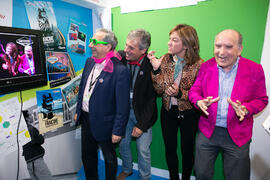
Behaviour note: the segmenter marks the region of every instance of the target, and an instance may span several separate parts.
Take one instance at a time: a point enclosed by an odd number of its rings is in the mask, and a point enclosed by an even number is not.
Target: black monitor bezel
[[[24,90],[35,88],[47,85],[47,80],[46,63],[45,52],[44,48],[42,32],[40,30],[28,29],[10,27],[0,26],[0,32],[3,33],[9,33],[23,35],[36,35],[37,37],[37,41],[38,45],[35,47],[38,47],[38,57],[35,57],[35,63],[39,63],[41,72],[32,76],[26,76],[12,77],[0,79],[0,94],[5,94],[14,92]]]

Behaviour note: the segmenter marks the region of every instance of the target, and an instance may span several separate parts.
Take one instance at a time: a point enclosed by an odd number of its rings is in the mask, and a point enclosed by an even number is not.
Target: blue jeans
[[[147,130],[148,131],[143,133],[140,137],[136,139],[137,152],[138,156],[138,165],[139,175],[141,179],[150,179],[151,175],[151,158],[150,147],[152,140],[152,127]],[[131,109],[129,118],[126,130],[125,138],[122,139],[119,145],[119,151],[122,158],[123,163],[122,166],[123,172],[130,173],[132,172],[133,165],[132,162],[132,158],[131,147],[130,145],[132,137],[131,135],[134,127],[137,122],[135,116],[134,111],[135,110]]]

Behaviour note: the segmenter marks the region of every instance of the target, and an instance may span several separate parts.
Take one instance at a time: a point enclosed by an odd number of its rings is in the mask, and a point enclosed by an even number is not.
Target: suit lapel
[[[210,88],[212,89],[211,92],[213,92],[213,98],[215,98],[219,96],[219,73],[216,61],[215,60],[214,58],[215,63],[214,61],[213,72],[213,83],[209,84],[209,85],[213,87]],[[213,104],[212,103],[213,107],[215,114],[217,111],[217,109],[218,103],[214,103]],[[214,116],[215,117],[216,117],[216,113]],[[210,84],[214,84],[212,85]]]
[[[233,101],[239,100],[239,95],[241,94],[240,92],[241,88],[240,83],[241,85],[241,75],[242,75],[244,68],[243,70],[242,61],[243,63],[242,58],[241,56],[238,63],[237,72],[234,83],[233,88],[231,93],[231,97],[230,97],[232,100]],[[234,113],[234,111],[231,105],[229,103],[228,112],[228,118],[226,119],[231,119]]]
[[[90,61],[87,68],[85,68],[85,72],[86,70],[85,75],[86,78],[84,78],[83,86],[82,90],[83,88],[84,90],[87,83],[88,78],[93,68],[94,64],[95,64],[93,60],[89,58],[89,59],[86,60],[89,61]]]
[[[242,81],[241,80],[241,75],[243,74],[242,61],[243,63],[241,56],[238,63],[237,72],[234,83],[231,95],[231,98],[235,101],[237,97],[239,89],[241,88],[239,84],[242,84],[238,82]]]
[[[94,88],[91,96],[95,94],[94,93],[96,92],[96,90],[104,81],[105,75],[109,72],[104,72],[103,69],[98,77],[97,81]]]

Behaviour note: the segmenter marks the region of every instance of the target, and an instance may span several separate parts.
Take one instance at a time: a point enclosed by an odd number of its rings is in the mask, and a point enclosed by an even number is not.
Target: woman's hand
[[[173,84],[169,87],[169,88],[165,90],[165,93],[169,95],[170,96],[177,96],[178,92],[179,92],[179,88],[177,84],[175,83]]]
[[[147,56],[149,58],[150,62],[152,65],[154,71],[155,71],[159,68],[161,64],[162,58],[158,59],[155,57],[155,51],[150,51]]]

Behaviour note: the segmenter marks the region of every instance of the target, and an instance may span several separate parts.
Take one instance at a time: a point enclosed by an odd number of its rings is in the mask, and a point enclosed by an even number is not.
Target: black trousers
[[[178,129],[180,129],[181,148],[182,158],[182,180],[189,180],[191,175],[194,163],[194,150],[196,133],[198,128],[199,112],[194,109],[189,110],[180,112],[179,111],[177,106],[172,106],[168,112],[163,106],[161,112],[161,121],[162,133],[165,145],[166,160],[168,167],[171,180],[179,180],[179,169],[177,152],[178,136]]]
[[[109,140],[105,141],[96,141],[93,136],[91,130],[88,118],[88,113],[82,111],[81,117],[82,127],[81,136],[82,156],[82,160],[84,168],[85,174],[87,180],[98,180],[98,147],[100,147],[102,151],[104,158],[105,162],[106,180],[114,180],[116,179],[117,167],[117,158],[114,145],[112,142],[111,137]],[[102,127],[100,127],[101,132],[102,131]]]

